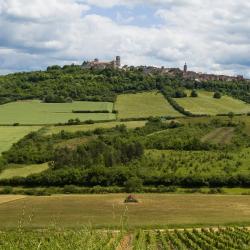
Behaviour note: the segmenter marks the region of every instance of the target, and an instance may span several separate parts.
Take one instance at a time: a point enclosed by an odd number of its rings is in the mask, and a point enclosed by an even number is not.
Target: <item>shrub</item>
[[[198,97],[198,93],[194,90],[193,89],[190,95],[190,97]]]
[[[141,191],[143,187],[143,183],[142,180],[136,177],[133,177],[127,181],[125,187],[126,192],[130,193],[133,192],[139,192]]]
[[[0,193],[3,194],[11,194],[13,192],[13,188],[10,186],[5,186],[1,191]]]
[[[213,98],[218,99],[222,98],[221,97],[221,93],[217,92],[215,92],[213,96]]]
[[[65,185],[63,189],[63,193],[67,194],[76,193],[77,193],[77,187],[74,185]]]

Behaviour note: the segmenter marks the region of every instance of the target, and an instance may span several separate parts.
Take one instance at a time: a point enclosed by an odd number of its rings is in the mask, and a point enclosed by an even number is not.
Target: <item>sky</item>
[[[174,67],[182,68],[186,61],[189,69],[200,72],[235,75],[242,74],[250,79],[250,1],[242,0],[31,0],[0,0],[0,74],[7,74],[13,72],[37,70],[42,70],[51,65],[80,64],[84,61],[95,58],[110,61],[117,55],[121,55],[122,65],[144,65]]]

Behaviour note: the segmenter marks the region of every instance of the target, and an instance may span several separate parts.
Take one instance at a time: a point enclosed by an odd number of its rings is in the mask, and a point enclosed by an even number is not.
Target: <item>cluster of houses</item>
[[[188,71],[188,68],[186,62],[182,70],[178,68],[171,68],[147,66],[141,66],[135,67],[126,65],[122,67],[123,70],[127,70],[133,67],[134,68],[140,69],[142,71],[146,74],[150,74],[157,73],[165,74],[173,76],[179,75],[183,76],[183,78],[191,80],[202,81],[212,81],[216,80],[223,81],[240,81],[245,80],[243,76],[241,75],[236,76],[218,75],[213,74],[199,73],[192,71]],[[82,65],[83,68],[88,69],[92,68],[93,69],[102,69],[111,68],[115,69],[117,68],[121,68],[121,57],[119,56],[115,56],[117,57],[113,60],[109,62],[102,62],[97,59],[95,59],[92,61],[88,62],[84,62]]]

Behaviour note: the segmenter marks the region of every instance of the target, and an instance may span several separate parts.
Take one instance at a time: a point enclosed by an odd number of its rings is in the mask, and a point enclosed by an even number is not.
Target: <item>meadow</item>
[[[15,177],[26,177],[29,175],[39,173],[48,169],[48,164],[46,163],[42,164],[37,164],[25,166],[21,165],[18,165],[8,166],[8,168],[3,170],[4,171],[0,172],[0,180],[3,179],[7,179]]]
[[[152,91],[150,92],[145,92],[134,94],[127,94],[119,95],[115,104],[115,109],[118,110],[118,119],[139,118],[143,118],[153,116],[162,116],[179,117],[183,116],[171,106],[160,92]]]
[[[30,132],[39,130],[42,127],[36,126],[0,126],[0,154],[3,152],[8,150],[12,145],[12,144],[17,142],[18,141]]]
[[[43,103],[37,100],[32,100],[28,101],[21,101],[0,105],[0,124],[6,125],[7,124],[12,124],[16,123],[28,125],[33,124],[37,125],[63,123],[67,122],[70,119],[74,119],[78,118],[82,121],[91,120],[112,120],[116,119],[115,114],[112,114],[113,107],[113,103],[105,102],[82,102],[78,101],[71,103]],[[73,110],[87,110],[91,111],[106,110],[112,113],[72,113]]]
[[[146,121],[136,121],[120,122],[116,122],[110,121],[112,122],[99,123],[91,124],[77,125],[53,126],[46,127],[46,135],[52,134],[56,134],[60,132],[60,131],[64,131],[73,133],[79,131],[92,131],[96,129],[102,128],[106,129],[113,128],[117,126],[124,125],[129,129],[133,129],[138,127],[142,127],[145,125]]]
[[[249,112],[250,112],[250,104],[244,103],[244,102],[225,95],[222,96],[221,99],[217,99],[213,98],[213,92],[203,91],[197,91],[198,95],[196,98],[190,97],[190,92],[186,92],[188,93],[188,97],[182,98],[175,98],[175,101],[186,110],[189,111],[194,114],[203,114],[212,115],[223,114],[227,114],[230,112],[232,112],[236,114],[245,114]]]
[[[121,228],[122,226],[126,228],[174,228],[227,225],[231,224],[244,225],[250,225],[250,196],[232,195],[192,195],[150,194],[135,194],[140,203],[134,204],[123,204],[127,194],[104,194],[100,195],[58,195],[39,197],[29,197],[4,203],[0,205],[0,224],[1,230],[9,228],[15,228],[21,223],[22,228],[47,228],[51,227],[76,228],[80,228],[84,226],[90,226],[94,228]],[[0,203],[4,197],[0,195]]]

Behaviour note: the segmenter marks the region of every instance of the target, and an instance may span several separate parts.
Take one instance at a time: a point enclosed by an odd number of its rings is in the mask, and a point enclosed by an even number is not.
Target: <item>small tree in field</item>
[[[222,98],[221,97],[221,93],[217,92],[215,92],[213,96],[213,98],[218,99]]]
[[[198,93],[194,90],[193,89],[190,95],[190,97],[198,97]]]
[[[142,189],[143,185],[142,180],[137,177],[133,177],[131,178],[127,181],[125,186],[126,192],[130,193],[133,192],[140,192]]]

